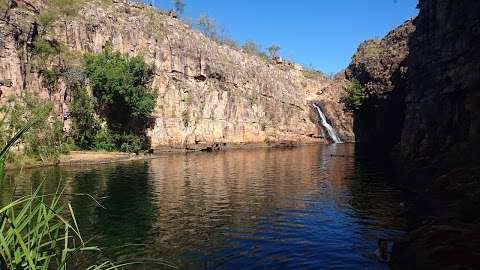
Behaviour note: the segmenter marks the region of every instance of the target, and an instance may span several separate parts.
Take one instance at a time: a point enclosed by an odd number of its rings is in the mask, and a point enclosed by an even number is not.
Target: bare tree
[[[185,4],[183,0],[172,0],[174,7],[175,11],[178,15],[182,15],[185,9]]]
[[[281,48],[277,45],[273,45],[268,48],[267,49],[268,52],[271,59],[275,59],[279,57],[279,52]]]
[[[197,24],[199,28],[199,30],[203,32],[206,36],[213,39],[217,39],[218,38],[218,34],[217,27],[215,20],[209,17],[208,14],[202,14],[198,19]]]

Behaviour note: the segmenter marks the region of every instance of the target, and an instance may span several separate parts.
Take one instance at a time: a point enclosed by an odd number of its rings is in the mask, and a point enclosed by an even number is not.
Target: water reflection
[[[108,247],[104,255],[116,260],[148,258],[164,259],[184,269],[383,269],[371,255],[378,237],[395,238],[404,230],[404,223],[399,207],[399,192],[384,182],[390,177],[386,164],[371,161],[364,153],[355,150],[352,144],[279,149],[234,150],[225,152],[162,155],[150,161],[97,167],[70,169],[44,169],[10,177],[11,181],[2,194],[3,199],[14,187],[21,192],[27,192],[32,185],[46,178],[47,190],[52,191],[62,182],[68,193],[90,193],[102,203],[104,209],[87,197],[69,196],[84,234],[95,237],[93,244]],[[140,269],[164,269],[157,265],[140,267]],[[143,245],[121,246],[127,243]]]

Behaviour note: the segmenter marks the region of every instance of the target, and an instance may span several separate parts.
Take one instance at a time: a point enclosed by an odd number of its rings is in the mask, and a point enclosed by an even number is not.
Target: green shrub
[[[140,139],[136,134],[128,133],[122,133],[124,134],[116,133],[111,131],[106,128],[102,128],[96,135],[95,140],[95,150],[114,151],[120,151],[130,153],[138,153],[145,149],[142,141]]]
[[[235,49],[238,49],[239,47],[238,43],[234,39],[227,35],[223,35],[222,38],[221,43]]]
[[[114,139],[117,146],[122,152],[135,153],[136,153],[140,152],[143,148],[142,142],[141,141],[139,137],[134,134],[130,134],[127,133],[123,134],[115,134]]]
[[[85,88],[81,86],[76,86],[73,93],[74,95],[71,107],[72,127],[70,133],[76,145],[82,149],[87,150],[92,150],[117,151],[137,153],[143,149],[143,144],[138,135],[130,133],[120,133],[112,131],[107,128],[102,128],[100,122],[95,113],[93,100],[88,94]]]
[[[40,70],[40,74],[42,78],[42,83],[44,87],[48,89],[49,93],[50,94],[54,93],[56,89],[56,83],[58,79],[60,76],[60,74],[57,68],[51,68],[49,69],[44,69]]]
[[[365,98],[366,92],[365,94],[365,89],[357,79],[353,79],[350,84],[346,87],[346,91],[348,94],[347,101],[350,107],[355,110],[359,109],[363,104]]]
[[[242,45],[242,49],[247,53],[252,54],[259,54],[261,51],[261,46],[253,41],[249,41],[251,40],[247,41]]]
[[[97,118],[94,108],[93,99],[88,94],[86,90],[83,86],[76,84],[72,90],[73,98],[70,109],[70,115],[72,120],[72,124],[70,134],[75,144],[82,149],[95,149],[96,137],[101,128],[100,122]]]
[[[37,18],[39,23],[43,28],[45,31],[45,28],[49,27],[58,17],[59,13],[54,10],[42,10],[39,14]]]
[[[273,45],[268,48],[267,47],[268,54],[269,52],[269,57],[272,59],[274,59],[278,57],[279,57],[279,52],[281,48],[277,45]]]
[[[270,59],[268,55],[262,50],[261,45],[249,40],[250,41],[246,41],[242,46],[242,48],[244,52],[249,54],[256,55],[263,59],[268,60]]]
[[[95,139],[95,148],[96,150],[115,151],[117,148],[113,137],[108,129],[104,128],[103,128],[96,134]]]
[[[98,54],[91,54],[86,56],[85,61],[86,72],[90,80],[94,96],[95,96],[99,107],[99,111],[105,116],[109,127],[112,131],[120,133],[129,132],[133,132],[137,134],[144,132],[152,117],[156,104],[157,94],[149,86],[153,76],[153,68],[145,63],[143,57],[128,57],[108,49],[103,52]]]
[[[58,53],[58,50],[54,47],[52,46],[51,42],[48,41],[42,38],[36,38],[34,41],[33,45],[34,45],[33,49],[33,53],[43,59],[45,59],[49,57]]]

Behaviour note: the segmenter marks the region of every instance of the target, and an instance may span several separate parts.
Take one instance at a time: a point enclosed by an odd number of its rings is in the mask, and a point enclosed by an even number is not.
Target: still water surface
[[[140,260],[144,258],[162,259],[182,269],[389,269],[372,256],[378,238],[396,239],[405,229],[405,220],[401,214],[399,191],[387,183],[391,176],[388,171],[388,164],[365,153],[351,144],[313,146],[284,149],[262,149],[236,150],[214,153],[167,154],[159,156],[153,160],[82,168],[50,168],[13,174],[2,192],[1,201],[15,188],[19,194],[29,192],[32,185],[47,178],[45,189],[53,192],[60,182],[66,193],[88,193],[99,199],[104,209],[87,197],[72,196],[68,198],[74,207],[84,238],[95,237],[91,243],[105,248],[104,255],[114,260]],[[147,265],[130,269],[169,269],[158,265]]]

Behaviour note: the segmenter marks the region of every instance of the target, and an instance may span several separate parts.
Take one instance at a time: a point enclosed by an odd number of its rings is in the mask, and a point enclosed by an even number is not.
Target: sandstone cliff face
[[[376,39],[367,41],[361,44],[352,58],[352,61],[345,71],[346,78],[350,80],[356,79],[365,87],[366,93],[366,98],[362,107],[355,113],[354,130],[357,140],[363,143],[379,145],[388,149],[400,141],[401,130],[403,126],[404,102],[403,103],[405,93],[403,81],[408,70],[404,62],[409,52],[408,43],[409,39],[415,30],[413,20],[409,20],[389,33],[382,39]]]
[[[405,124],[402,131],[401,146],[401,152],[404,160],[410,160],[416,163],[422,161],[436,164],[445,169],[465,165],[474,161],[478,164],[480,157],[479,153],[480,137],[480,50],[480,1],[454,1],[424,0],[419,2],[420,14],[415,23],[417,30],[409,42],[410,54],[407,60],[409,70],[406,82],[406,99]]]
[[[352,118],[339,102],[345,94],[342,86],[346,82],[331,79],[318,73],[312,74],[295,65],[277,64],[212,41],[179,20],[142,5],[118,3],[102,4],[87,3],[75,17],[64,17],[54,23],[44,35],[46,39],[66,44],[71,50],[81,52],[101,51],[107,42],[111,43],[114,49],[131,55],[142,54],[147,62],[156,66],[156,72],[152,87],[160,93],[155,114],[156,120],[154,128],[149,131],[153,147],[200,145],[216,143],[274,143],[291,142],[304,143],[327,142],[311,104],[315,102],[325,107],[326,115],[345,141],[353,141]],[[58,103],[59,114],[68,116],[69,92],[61,80],[57,82],[57,92],[49,95],[41,83],[41,77],[30,62],[32,41],[38,33],[38,26],[35,22],[36,9],[41,11],[42,3],[38,2],[24,8],[11,9],[6,20],[0,21],[0,80],[11,82],[7,85],[0,86],[4,95],[20,94],[25,91],[36,91]]]
[[[394,265],[399,269],[479,269],[480,231],[479,227],[480,215],[478,209],[480,198],[480,52],[480,2],[475,0],[456,1],[452,0],[419,0],[420,13],[414,23],[417,29],[408,44],[410,54],[406,61],[409,70],[405,83],[406,94],[405,103],[405,119],[399,146],[399,152],[404,174],[404,180],[415,192],[420,193],[410,208],[417,218],[411,233],[396,246]]]
[[[411,218],[411,231],[395,245],[392,265],[393,269],[479,269],[478,252],[480,248],[480,237],[478,204],[480,200],[480,51],[480,2],[473,0],[419,0],[419,16],[391,32],[383,39],[362,44],[345,72],[348,79],[356,78],[367,87],[368,96],[362,108],[355,116],[355,131],[359,140],[365,142],[383,141],[388,150],[394,148],[400,171],[400,183],[412,192],[412,197],[407,204],[407,213]]]

